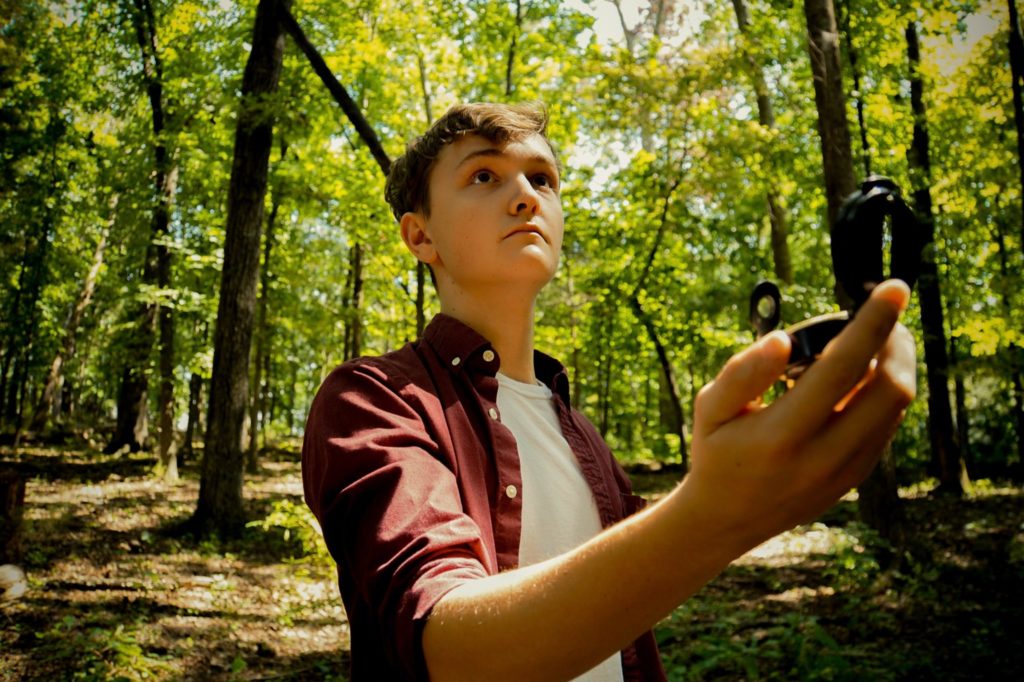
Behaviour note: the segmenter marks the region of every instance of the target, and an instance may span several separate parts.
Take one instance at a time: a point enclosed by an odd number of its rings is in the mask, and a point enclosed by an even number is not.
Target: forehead
[[[470,134],[445,147],[439,155],[434,170],[441,169],[452,172],[476,159],[501,158],[517,161],[548,164],[557,170],[557,162],[548,141],[539,134],[533,134],[524,138],[503,143],[495,142],[476,134]]]

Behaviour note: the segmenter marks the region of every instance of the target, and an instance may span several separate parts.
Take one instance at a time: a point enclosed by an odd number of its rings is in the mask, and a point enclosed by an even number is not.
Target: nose
[[[525,212],[531,215],[536,215],[539,208],[539,197],[529,178],[524,175],[520,175],[513,184],[514,190],[510,200],[508,210],[511,215],[519,215]]]

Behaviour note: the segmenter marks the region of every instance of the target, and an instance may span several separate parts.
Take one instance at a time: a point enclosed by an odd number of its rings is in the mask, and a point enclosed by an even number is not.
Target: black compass
[[[839,333],[869,296],[872,289],[884,279],[885,225],[888,216],[890,228],[889,260],[890,278],[899,278],[912,288],[918,278],[925,237],[922,227],[900,195],[900,190],[891,179],[881,176],[870,176],[843,202],[831,234],[831,254],[837,283],[853,303],[849,310],[816,316],[786,328],[792,343],[792,350],[784,376],[787,381],[794,381],[818,358],[829,341]],[[759,337],[775,329],[781,318],[781,292],[771,281],[762,281],[754,289],[750,298],[750,321]]]

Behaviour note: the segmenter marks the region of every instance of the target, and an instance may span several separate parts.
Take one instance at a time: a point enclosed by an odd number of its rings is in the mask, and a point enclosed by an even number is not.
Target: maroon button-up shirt
[[[438,314],[424,332],[423,339],[386,355],[349,361],[329,374],[314,400],[307,421],[302,457],[305,500],[321,523],[328,549],[338,564],[339,584],[351,628],[352,680],[428,679],[421,644],[422,630],[433,606],[449,591],[465,582],[517,567],[523,494],[519,457],[513,434],[501,424],[496,404],[498,359],[487,340],[456,319]],[[538,378],[552,389],[562,431],[592,489],[603,526],[607,527],[640,508],[643,500],[631,494],[629,480],[592,424],[570,407],[567,374],[558,362],[538,351],[534,360]],[[665,677],[652,635],[648,632],[623,653],[624,674],[627,680],[661,680]]]

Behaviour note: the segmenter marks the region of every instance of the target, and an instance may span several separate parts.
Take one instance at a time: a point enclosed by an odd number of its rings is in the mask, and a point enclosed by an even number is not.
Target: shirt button
[[[506,486],[505,492],[508,498],[513,499],[517,497],[518,491],[515,485],[510,485]]]
[[[493,361],[495,357],[495,353],[491,350],[485,350],[482,355],[484,361],[489,362]]]
[[[489,408],[488,413],[491,418],[495,420],[499,419],[498,418],[498,414],[496,409],[492,407],[493,408]]]
[[[454,357],[451,362],[452,366],[457,366],[460,364],[461,360],[459,357]]]

